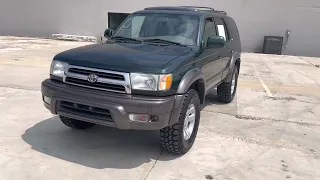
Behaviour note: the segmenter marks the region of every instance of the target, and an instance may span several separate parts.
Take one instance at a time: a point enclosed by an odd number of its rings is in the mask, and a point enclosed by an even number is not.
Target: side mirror
[[[108,28],[110,29],[106,29],[104,33],[104,37],[106,38],[110,38],[114,33],[114,29]]]
[[[208,38],[207,43],[207,48],[220,48],[224,47],[226,42],[225,43],[225,38],[221,36],[212,36]]]

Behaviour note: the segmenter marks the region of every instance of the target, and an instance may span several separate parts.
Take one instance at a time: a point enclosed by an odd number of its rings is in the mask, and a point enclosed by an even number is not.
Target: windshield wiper
[[[132,41],[141,43],[142,41],[137,39],[131,38],[120,36],[116,36],[111,38],[113,40],[119,40],[122,41],[120,40],[125,41]]]
[[[169,44],[170,44],[182,46],[186,47],[187,46],[180,43],[166,40],[160,39],[147,39],[142,42],[160,43]]]

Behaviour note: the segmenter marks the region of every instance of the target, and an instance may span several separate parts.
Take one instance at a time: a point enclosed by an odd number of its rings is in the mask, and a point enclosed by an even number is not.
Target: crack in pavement
[[[221,137],[228,139],[230,138],[234,140],[242,141],[249,144],[254,144],[270,148],[283,149],[301,152],[302,153],[313,158],[314,159],[319,160],[320,158],[319,154],[311,153],[311,152],[304,149],[295,147],[290,144],[273,142],[269,142],[257,139],[250,139],[238,137],[235,137],[230,134],[223,133],[226,131],[221,132],[217,132],[205,127],[200,125],[199,128],[205,132],[212,134],[218,135]],[[212,175],[215,177],[223,176],[223,179],[230,179],[225,176],[226,171],[228,174],[233,173],[241,173],[242,169],[248,168],[253,166],[255,161],[260,160],[261,160],[265,153],[266,153],[271,149],[269,149],[254,158],[251,156],[250,160],[237,165],[231,165],[231,161],[229,164],[230,165],[214,174]]]
[[[11,85],[4,85],[6,86],[0,85],[0,89],[1,88],[13,89],[20,90],[35,91],[40,92],[41,90],[34,88],[27,87],[23,86]]]
[[[298,146],[292,146],[295,144],[284,143],[286,142],[277,143],[278,141],[273,142],[269,141],[265,141],[261,139],[251,138],[241,137],[237,137],[233,134],[227,133],[224,132],[226,131],[221,132],[212,130],[203,126],[199,126],[199,129],[206,133],[217,135],[224,138],[229,139],[235,140],[243,142],[250,144],[253,144],[261,146],[279,149],[284,149],[298,151],[307,155],[309,155],[313,157],[315,159],[319,159],[320,161],[320,155],[316,153],[309,151]]]
[[[149,176],[151,172],[155,167],[160,157],[163,153],[163,149],[159,154],[155,162],[154,162],[152,166],[148,172],[146,176],[143,180],[147,180],[147,179]]]
[[[218,112],[214,111],[203,110],[203,112],[214,113],[228,115],[234,117],[238,119],[244,120],[261,121],[266,121],[281,122],[297,124],[303,126],[309,127],[310,126],[319,126],[320,128],[320,124],[310,123],[299,122],[293,121],[288,120],[278,119],[263,117],[250,116],[246,115],[231,114],[222,112]]]

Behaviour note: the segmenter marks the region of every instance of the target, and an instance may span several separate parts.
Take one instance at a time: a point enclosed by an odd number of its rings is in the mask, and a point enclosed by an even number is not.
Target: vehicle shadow
[[[97,125],[90,129],[82,131],[83,130],[74,130],[64,126],[57,116],[40,122],[26,130],[22,137],[24,141],[32,146],[32,149],[50,156],[92,168],[101,169],[107,168],[128,169],[134,168],[149,162],[153,159],[157,159],[162,150],[160,149],[159,131],[143,131],[121,130],[101,126]],[[164,153],[162,156],[164,161],[169,161],[179,157]]]
[[[234,99],[231,103],[225,103],[218,100],[217,91],[218,90],[214,89],[207,95],[204,103],[202,104],[201,109],[202,111],[206,111],[220,113],[234,115],[236,115],[238,110],[238,99],[237,94]]]
[[[202,109],[206,107],[206,106],[215,105],[224,105],[227,103],[220,102],[218,99],[217,94],[217,90],[215,89],[213,90],[207,95],[206,96],[204,104],[202,105]]]

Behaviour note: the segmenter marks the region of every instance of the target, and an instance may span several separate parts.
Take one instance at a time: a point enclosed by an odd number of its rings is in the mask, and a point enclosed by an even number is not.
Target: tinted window
[[[218,32],[218,36],[220,36],[224,37],[227,42],[229,40],[228,35],[227,29],[224,22],[221,18],[215,18],[215,22],[217,31]]]
[[[161,39],[180,43],[186,45],[197,45],[198,34],[199,28],[199,24],[200,20],[198,16],[181,14],[176,14],[154,13],[143,13],[139,14],[132,14],[121,26],[113,36],[122,36],[141,40],[154,39]]]
[[[203,39],[206,44],[208,37],[212,36],[216,36],[216,31],[214,23],[212,19],[207,19],[205,25],[204,33],[203,38]]]

